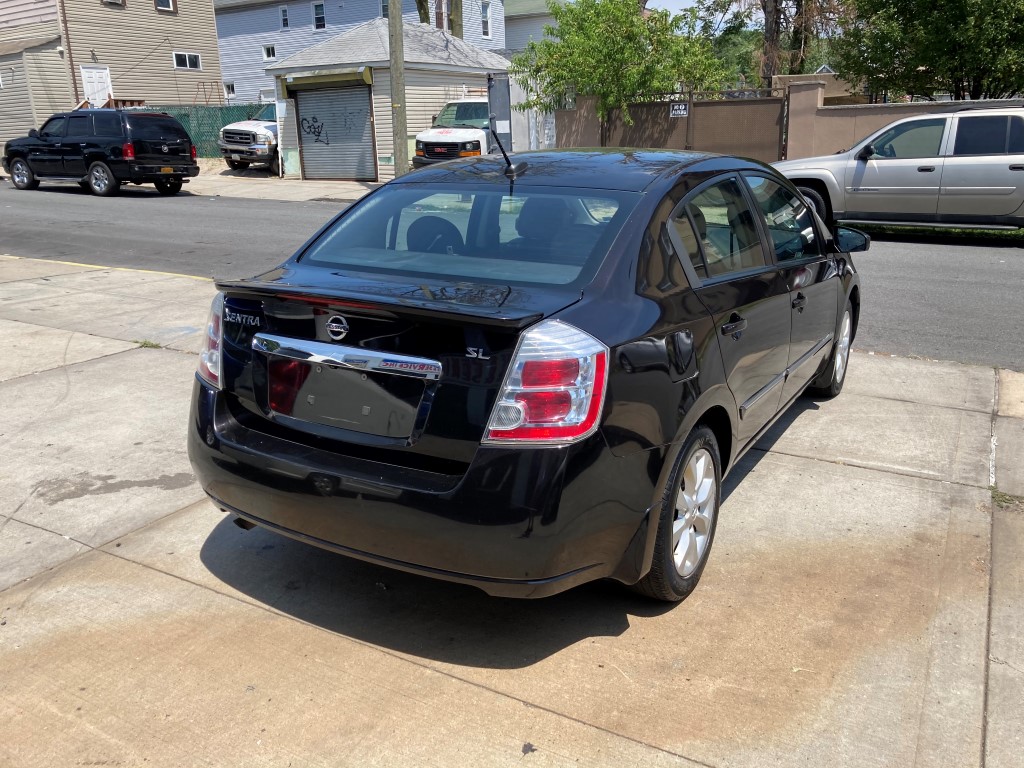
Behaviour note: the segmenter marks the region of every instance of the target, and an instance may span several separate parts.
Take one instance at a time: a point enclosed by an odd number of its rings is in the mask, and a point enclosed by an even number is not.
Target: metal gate
[[[299,143],[304,177],[310,179],[334,179],[376,181],[377,175],[369,87],[355,87],[297,92]]]

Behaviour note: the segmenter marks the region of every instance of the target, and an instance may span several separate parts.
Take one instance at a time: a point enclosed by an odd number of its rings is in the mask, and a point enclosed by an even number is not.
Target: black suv
[[[199,175],[195,146],[189,134],[175,118],[165,113],[94,109],[54,114],[39,130],[30,130],[28,136],[6,142],[2,167],[11,175],[14,186],[19,189],[35,189],[41,181],[76,182],[82,187],[101,197],[116,194],[124,183],[154,183],[161,195],[177,194],[188,177]]]

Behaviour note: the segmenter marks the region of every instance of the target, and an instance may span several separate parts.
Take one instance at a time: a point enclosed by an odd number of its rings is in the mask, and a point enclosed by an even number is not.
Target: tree
[[[844,34],[835,44],[835,62],[840,75],[851,82],[864,81],[874,93],[889,92],[930,96],[943,91],[958,99],[1004,98],[1024,92],[1024,48],[1020,37],[1024,22],[1024,0],[852,0],[854,12],[846,22]]]
[[[628,103],[647,100],[658,94],[675,91],[681,86],[694,89],[721,88],[726,72],[714,56],[710,40],[697,32],[698,21],[695,10],[673,17],[665,10],[652,10],[646,17],[641,13],[636,0],[579,0],[562,6],[549,0],[549,10],[556,25],[545,27],[546,39],[529,44],[524,52],[513,58],[511,72],[526,92],[526,100],[516,108],[549,111],[561,108],[573,94],[595,97],[597,113],[602,125],[602,142],[610,112],[620,109],[627,124],[632,124]]]
[[[420,23],[425,24],[433,24],[437,22],[432,17],[432,8],[435,12],[443,12],[443,0],[415,0]],[[451,0],[449,11],[449,21],[452,35],[461,39],[463,34],[462,0]]]
[[[772,77],[778,74],[804,74],[818,42],[834,34],[850,0],[697,0],[698,13],[705,25],[705,31],[717,35],[734,37],[752,24],[757,24],[761,31],[760,76],[765,85],[770,86]]]

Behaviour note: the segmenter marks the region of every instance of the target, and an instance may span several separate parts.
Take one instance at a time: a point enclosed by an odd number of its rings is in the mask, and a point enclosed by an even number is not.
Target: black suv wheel
[[[35,189],[40,185],[25,160],[19,158],[14,160],[10,164],[10,170],[13,184],[17,189],[24,190]]]
[[[156,181],[155,186],[158,192],[162,195],[168,196],[177,194],[181,189],[183,185],[181,181]]]
[[[90,166],[87,180],[90,190],[94,195],[101,196],[111,196],[117,193],[120,188],[120,184],[116,179],[109,166],[102,162],[95,162]]]

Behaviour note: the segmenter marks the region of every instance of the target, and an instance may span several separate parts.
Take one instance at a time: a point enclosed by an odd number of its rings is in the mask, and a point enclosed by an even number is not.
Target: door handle
[[[1009,170],[1014,171],[1024,171],[1024,165],[1019,164],[1009,165]]]
[[[805,295],[799,292],[796,297],[792,301],[792,308],[798,310],[801,314],[807,302],[807,299]]]
[[[733,313],[729,322],[721,326],[721,333],[727,336],[731,336],[735,339],[739,339],[742,332],[747,326],[747,321],[736,313]]]
[[[83,148],[84,148],[88,146],[88,143],[86,142],[82,142],[78,145]]]
[[[935,166],[922,166],[918,168],[918,172],[926,173],[930,173],[935,171]]]

